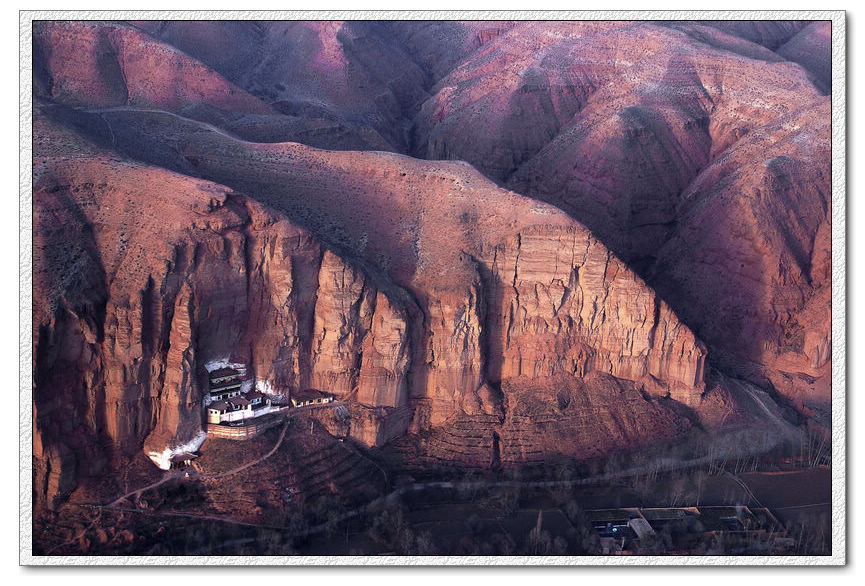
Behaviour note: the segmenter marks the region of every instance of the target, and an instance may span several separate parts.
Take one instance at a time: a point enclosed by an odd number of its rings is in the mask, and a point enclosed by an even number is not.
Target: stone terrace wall
[[[250,439],[275,426],[281,423],[286,415],[283,414],[274,414],[255,420],[243,426],[230,426],[209,424],[206,431],[208,438],[220,438],[236,440],[245,440]]]

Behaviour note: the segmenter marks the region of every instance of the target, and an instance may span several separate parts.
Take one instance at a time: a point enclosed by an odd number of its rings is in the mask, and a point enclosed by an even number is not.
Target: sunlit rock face
[[[220,361],[243,365],[250,385],[283,399],[296,389],[316,388],[332,393],[346,405],[348,435],[368,446],[415,441],[419,458],[483,466],[538,462],[553,454],[589,459],[666,441],[697,423],[711,429],[739,407],[725,387],[727,377],[746,378],[810,415],[828,405],[830,272],[828,23],[570,22],[179,22],[38,23],[34,31],[34,397],[36,493],[48,507],[64,501],[82,478],[99,475],[133,454],[151,454],[157,460],[200,439],[208,365]]]
[[[508,376],[547,376],[565,371],[573,376],[597,369],[628,380],[646,380],[665,394],[680,386],[682,396],[702,391],[706,350],[660,298],[588,231],[559,210],[499,188],[466,165],[430,163],[379,153],[327,153],[296,145],[248,145],[191,122],[181,129],[168,117],[152,115],[147,124],[208,177],[246,193],[258,194],[263,200],[381,270],[398,289],[393,298],[405,298],[406,316],[396,320],[397,329],[411,334],[412,364],[408,393],[435,406],[430,414],[434,424],[442,421],[488,379],[495,383]],[[361,274],[336,272],[322,269],[320,287],[329,294],[318,298],[312,343],[335,365],[333,371],[313,364],[313,382],[348,391],[355,383],[349,362],[362,334],[370,329],[369,312],[377,306]],[[112,112],[108,117],[115,134],[136,145],[129,152],[143,152],[148,136],[138,131],[129,112]],[[407,350],[394,345],[374,352],[386,362],[385,376],[395,387],[403,384],[390,375]],[[355,316],[344,324],[330,317],[334,304]],[[186,133],[196,127],[194,142]]]
[[[99,469],[111,455],[119,457],[141,449],[163,464],[165,454],[189,443],[200,443],[207,364],[224,356],[247,366],[247,374],[266,390],[287,391],[318,381],[317,372],[345,372],[349,383],[325,387],[340,396],[356,391],[365,404],[394,406],[406,403],[406,330],[402,308],[369,282],[356,293],[372,300],[361,312],[354,311],[357,300],[338,288],[345,274],[364,282],[363,272],[322,247],[315,238],[260,205],[215,184],[117,159],[37,119],[37,166],[34,185],[35,239],[34,285],[40,293],[34,305],[35,332],[36,431],[40,445],[53,446],[41,452],[51,477],[83,473],[78,457]],[[331,348],[325,343],[313,344],[312,321],[323,331],[332,320],[335,330],[357,328],[348,347]],[[52,499],[67,480],[48,481]],[[108,442],[111,451],[95,455],[99,442]],[[81,443],[81,451],[67,448]]]
[[[270,107],[220,76],[204,64],[128,25],[97,22],[58,22],[44,21],[34,26],[34,46],[35,96],[49,98],[60,103],[91,107],[150,107],[174,111],[188,105],[205,103],[217,108],[247,113],[265,114],[273,111]]]
[[[94,355],[76,373],[100,393],[96,422],[121,452],[142,448],[157,456],[193,440],[200,433],[207,364],[223,357],[248,366],[248,374],[269,392],[314,387],[372,408],[416,409],[415,416],[359,411],[353,434],[374,445],[400,435],[400,426],[420,430],[436,427],[462,412],[502,412],[501,396],[487,387],[515,377],[582,376],[595,371],[640,384],[651,394],[697,404],[704,389],[705,348],[654,293],[586,230],[559,211],[498,188],[466,166],[419,163],[386,154],[328,154],[297,145],[263,152],[210,130],[200,135],[194,156],[200,169],[208,169],[207,152],[221,162],[219,173],[232,173],[239,188],[254,194],[253,182],[267,182],[276,193],[291,193],[321,176],[331,178],[316,188],[317,197],[291,200],[305,212],[337,214],[363,257],[354,263],[323,247],[312,234],[282,216],[304,218],[297,208],[270,209],[219,185],[132,162],[116,160],[46,122],[40,124],[46,157],[37,182],[37,203],[61,192],[81,211],[82,232],[94,235],[88,251],[98,259],[107,296],[95,296],[73,315],[58,296],[53,318],[98,322],[103,329],[85,348]],[[361,209],[396,204],[404,191],[425,194],[402,204],[402,223],[353,213],[344,198],[349,193]],[[246,173],[261,155],[281,160],[279,176]],[[59,155],[62,140],[78,140],[80,151],[71,162]],[[36,371],[51,377],[59,362],[47,359]],[[494,206],[507,208],[509,218],[490,214]],[[129,114],[116,113],[108,118],[116,125]],[[85,180],[96,173],[103,183],[90,186]],[[402,231],[407,224],[418,237],[405,239]],[[230,166],[219,154],[231,149]],[[53,271],[37,266],[47,280]],[[55,421],[47,413],[39,426]],[[37,339],[36,357],[45,355]],[[46,324],[46,336],[57,330]]]
[[[311,343],[311,383],[314,387],[327,390],[341,396],[345,396],[357,391],[357,400],[367,405],[397,407],[406,402],[406,369],[408,361],[407,329],[405,311],[391,304],[387,297],[368,282],[368,276],[347,265],[334,254],[325,252],[320,269]]]
[[[649,288],[585,230],[536,228],[519,234],[512,247],[493,250],[490,278],[502,300],[495,343],[501,348],[500,378],[526,376],[534,378],[569,373],[581,376],[596,369],[618,378],[636,381],[651,377],[682,393],[699,395],[703,388],[705,348]]]
[[[431,158],[461,158],[516,191],[554,204],[592,230],[593,234],[656,288],[666,303],[696,331],[724,369],[763,385],[771,385],[795,404],[828,405],[828,277],[829,109],[830,23],[522,23],[497,36],[437,81],[419,112],[417,153]]]

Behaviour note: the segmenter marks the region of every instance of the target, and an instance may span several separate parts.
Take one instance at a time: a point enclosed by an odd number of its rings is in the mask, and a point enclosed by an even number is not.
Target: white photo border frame
[[[64,10],[19,11],[19,380],[20,390],[19,413],[19,503],[20,507],[19,564],[39,566],[215,566],[631,566],[846,566],[847,507],[846,424],[847,407],[846,378],[846,91],[846,13],[842,11],[804,10],[707,11],[633,10],[588,11],[550,10],[457,11],[401,10],[242,11],[230,10],[106,10],[86,11]],[[32,443],[33,439],[32,320],[32,20],[119,20],[123,19],[150,20],[338,20],[347,19],[386,20],[751,20],[831,20],[832,49],[831,128],[831,230],[832,282],[831,286],[832,454],[832,555],[825,556],[389,556],[34,556],[32,545]]]

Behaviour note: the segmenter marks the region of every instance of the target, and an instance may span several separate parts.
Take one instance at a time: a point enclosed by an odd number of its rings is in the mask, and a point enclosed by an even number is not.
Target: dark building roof
[[[751,525],[758,525],[750,510],[745,507],[725,506],[710,506],[706,507],[699,507],[700,519],[706,530],[713,531],[740,531],[744,529],[743,521],[747,522]]]
[[[266,396],[262,393],[257,391],[252,391],[246,395],[248,399],[252,400],[260,398],[260,399],[264,399],[265,397]]]
[[[242,383],[238,380],[233,381],[225,381],[218,383],[212,383],[210,388],[211,392],[221,391],[227,389],[239,388]]]
[[[299,401],[303,401],[327,398],[334,396],[315,389],[307,389],[305,390],[292,392],[291,397],[294,400]]]
[[[224,401],[216,401],[218,402],[211,403],[208,408],[211,409],[223,410],[227,410],[229,407],[228,403]]]
[[[677,508],[648,508],[640,510],[645,519],[651,522],[654,521],[668,521],[684,519],[689,516],[693,516],[693,513]]]
[[[593,522],[622,521],[627,523],[631,518],[637,516],[631,512],[625,509],[598,509],[596,510],[590,510],[586,512],[587,517]]]
[[[230,404],[242,406],[246,406],[250,405],[250,401],[245,398],[241,397],[234,397],[227,400]]]
[[[220,378],[230,376],[240,376],[241,373],[237,370],[232,368],[225,367],[210,372],[209,375],[211,380],[216,378]]]
[[[616,526],[609,522],[605,527],[594,527],[600,537],[606,537],[632,539],[638,538],[636,534],[630,526]]]

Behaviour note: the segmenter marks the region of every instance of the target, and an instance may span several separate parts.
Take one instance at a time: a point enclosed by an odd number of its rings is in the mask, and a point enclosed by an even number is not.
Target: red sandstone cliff
[[[829,23],[520,23],[470,55],[434,86],[418,115],[418,155],[466,160],[518,192],[552,203],[590,228],[600,240],[635,268],[706,342],[724,369],[763,385],[770,385],[796,404],[828,405],[828,290],[810,277],[810,257],[829,246],[828,210],[829,172],[829,77]],[[818,260],[816,271],[828,276],[828,260]],[[676,265],[676,279],[667,267]],[[745,235],[742,226],[756,227]]]
[[[36,191],[37,219],[47,194],[63,194],[65,207],[80,210],[81,233],[93,235],[87,249],[93,264],[81,273],[98,277],[101,289],[74,309],[63,303],[37,311],[36,378],[39,390],[57,388],[50,378],[63,371],[78,393],[61,394],[61,411],[42,409],[41,390],[37,391],[37,424],[43,445],[60,442],[60,433],[46,431],[63,423],[63,408],[92,410],[91,428],[78,428],[83,437],[102,433],[120,455],[140,447],[154,453],[193,440],[200,430],[203,364],[217,358],[246,363],[263,388],[276,392],[315,384],[367,406],[397,409],[357,419],[352,435],[376,443],[399,435],[409,423],[400,408],[414,409],[413,430],[439,426],[460,413],[502,413],[500,386],[509,379],[538,377],[537,388],[547,388],[546,377],[603,372],[630,382],[646,392],[701,407],[706,349],[653,292],[583,228],[553,208],[497,188],[467,166],[431,164],[392,155],[324,152],[297,145],[253,146],[205,129],[191,143],[163,128],[162,140],[176,141],[198,170],[276,207],[272,212],[219,185],[115,159],[47,123],[40,123]],[[92,330],[89,341],[70,341],[77,355],[87,348],[87,362],[67,365],[43,350],[42,336],[59,336],[57,321]],[[284,220],[282,215],[308,223],[313,232],[329,234],[323,227],[338,222],[345,232],[330,245],[359,252],[363,260],[355,266],[321,247],[313,236]],[[121,124],[135,113],[105,112],[118,144],[132,137],[139,124]],[[37,273],[49,280],[60,267],[37,264]],[[45,282],[44,286],[63,298],[65,288]],[[631,411],[627,402],[609,409]]]
[[[206,363],[219,359],[244,363],[260,388],[277,393],[309,386],[331,391],[348,402],[352,437],[373,446],[411,434],[419,457],[472,465],[534,463],[556,454],[588,459],[670,438],[697,421],[712,426],[735,404],[720,383],[706,384],[708,358],[728,373],[770,385],[798,403],[828,400],[829,338],[828,101],[818,84],[820,67],[797,57],[822,29],[802,26],[717,27],[707,23],[352,23],[42,23],[34,33],[36,116],[34,155],[34,363],[36,494],[49,505],[73,490],[78,478],[98,474],[139,450],[155,453],[196,439],[200,429]],[[461,158],[521,194],[501,188],[464,163],[423,161],[395,154],[319,150],[284,140],[342,149],[395,150],[431,158]],[[239,42],[242,52],[229,51],[220,39]]]
[[[248,145],[214,132],[195,132],[195,141],[186,140],[187,129],[177,127],[173,118],[148,114],[147,127],[206,176],[258,197],[342,248],[358,253],[409,293],[408,329],[413,346],[410,393],[422,406],[415,425],[438,425],[456,411],[477,405],[485,382],[496,385],[506,378],[525,375],[581,374],[596,370],[641,383],[651,392],[698,404],[702,390],[705,349],[652,291],[585,230],[558,211],[497,188],[464,165],[429,164],[384,154],[328,153],[293,145]],[[356,274],[322,286],[332,293],[319,303],[313,340],[335,367],[332,372],[313,365],[314,378],[340,389],[351,388],[352,375],[339,372],[351,359],[357,333],[338,321],[326,325],[333,302],[360,311],[373,303]],[[105,113],[117,140],[139,145],[146,138],[136,133],[138,115],[128,112]],[[381,354],[392,362],[400,353],[393,350]]]
[[[364,280],[358,269],[323,249],[314,237],[259,205],[212,183],[120,160],[37,118],[35,131],[34,220],[34,360],[37,486],[48,501],[71,490],[76,475],[90,476],[141,449],[156,454],[194,440],[201,432],[207,362],[227,358],[247,364],[261,387],[276,391],[308,384],[321,365],[355,379],[350,387],[333,389],[342,395],[364,380],[362,398],[374,405],[405,402],[406,344],[399,305],[367,278],[362,293],[374,302],[358,307],[355,299],[330,290],[329,283],[341,283],[347,274]],[[349,365],[312,341],[313,314],[317,330],[332,321],[354,332]]]

